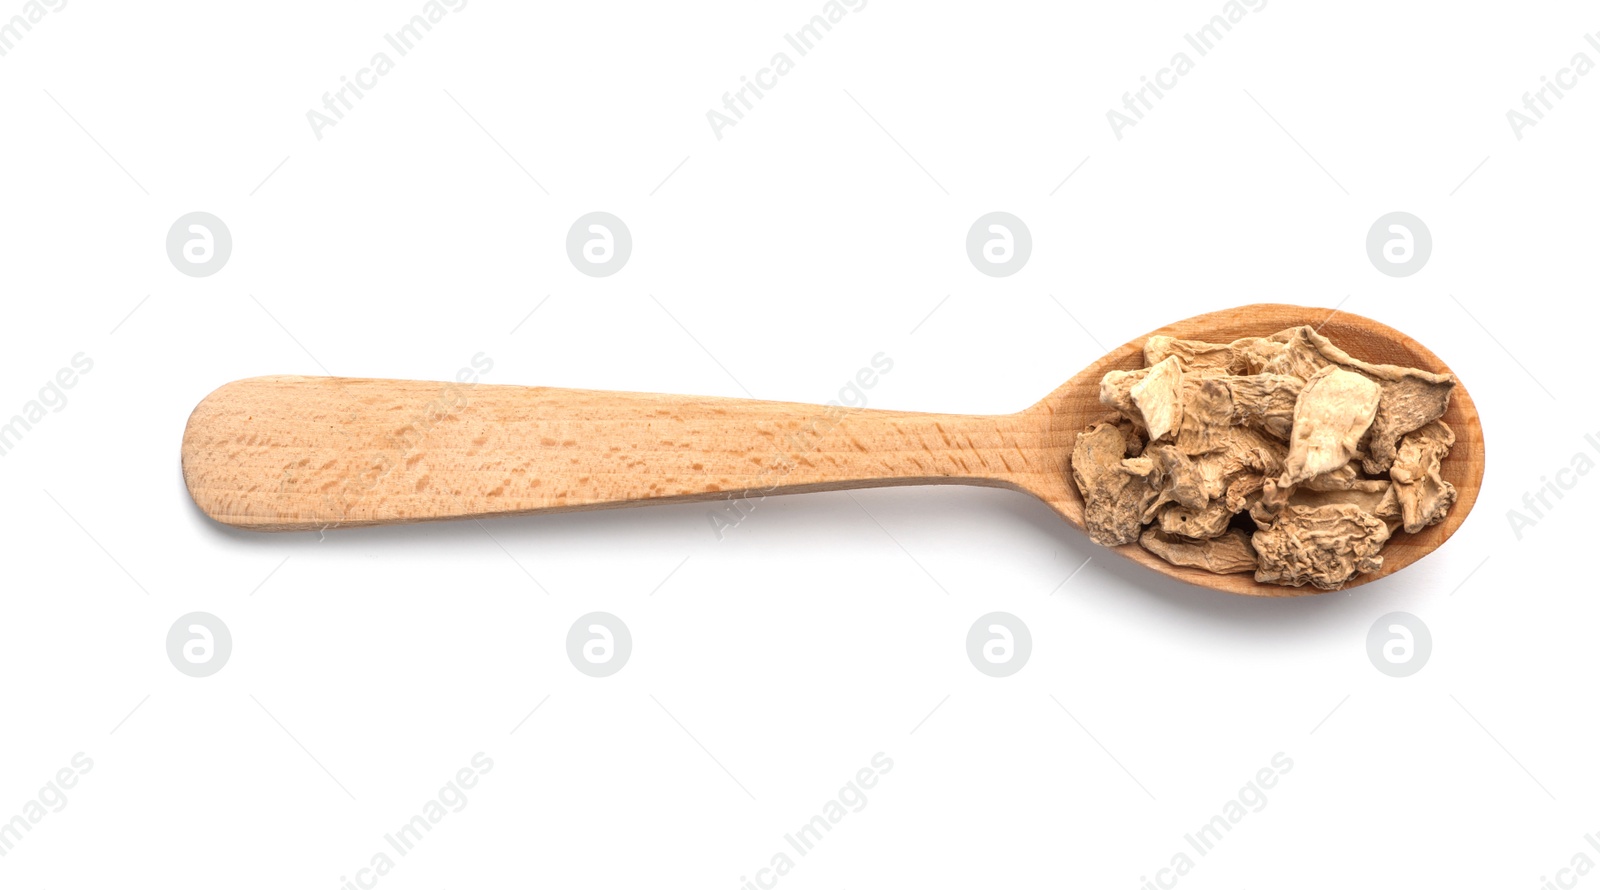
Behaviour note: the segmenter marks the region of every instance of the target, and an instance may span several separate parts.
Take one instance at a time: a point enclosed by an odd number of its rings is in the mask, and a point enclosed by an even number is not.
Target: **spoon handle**
[[[712,525],[736,524],[762,497],[778,494],[893,485],[956,483],[1024,488],[1024,477],[1055,471],[1038,424],[1024,421],[1028,414],[984,416],[917,413],[764,401],[535,387],[348,378],[279,376],[246,379],[225,385],[202,401],[189,419],[182,446],[182,471],[194,501],[213,519],[234,526],[262,530],[295,530],[603,508],[646,503],[727,500],[712,512]]]

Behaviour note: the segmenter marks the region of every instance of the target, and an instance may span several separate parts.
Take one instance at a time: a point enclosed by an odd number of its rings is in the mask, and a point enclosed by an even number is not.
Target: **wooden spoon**
[[[1100,379],[1108,370],[1142,368],[1144,341],[1155,334],[1223,343],[1310,323],[1356,358],[1447,373],[1446,365],[1415,340],[1369,319],[1325,309],[1263,303],[1205,314],[1161,328],[1112,351],[1036,404],[1016,414],[986,416],[918,413],[718,398],[479,384],[473,385],[374,379],[282,376],[251,378],[227,384],[204,398],[189,418],[182,445],[182,472],[193,499],[208,516],[227,525],[259,530],[304,530],[694,501],[727,501],[716,511],[731,522],[764,496],[897,485],[962,484],[1009,488],[1035,495],[1081,531],[1084,507],[1068,466],[1077,433],[1110,413],[1098,400]],[[1384,548],[1382,569],[1354,578],[1345,589],[1394,573],[1438,547],[1458,528],[1478,497],[1484,466],[1484,444],[1473,402],[1459,381],[1444,419],[1458,436],[1441,470],[1460,494],[1447,519],[1416,534],[1397,533]],[[1183,582],[1249,596],[1294,596],[1320,591],[1256,583],[1249,574],[1225,575],[1171,565],[1134,543],[1112,549],[1127,558]]]

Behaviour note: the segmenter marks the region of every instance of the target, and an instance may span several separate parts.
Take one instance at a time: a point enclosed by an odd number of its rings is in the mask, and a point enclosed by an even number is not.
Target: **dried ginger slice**
[[[1443,519],[1458,497],[1455,487],[1441,477],[1441,461],[1455,441],[1454,432],[1443,421],[1435,421],[1401,438],[1395,460],[1390,469],[1390,474],[1399,503],[1404,531],[1414,533]]]
[[[1402,508],[1396,493],[1396,486],[1387,480],[1362,480],[1359,484],[1348,489],[1336,491],[1319,491],[1302,488],[1296,489],[1289,497],[1287,503],[1291,506],[1317,507],[1331,505],[1351,505],[1384,521],[1392,534],[1401,524]]]
[[[1186,340],[1158,334],[1147,339],[1144,348],[1146,364],[1152,366],[1169,357],[1177,357],[1187,372],[1203,373],[1207,371],[1219,371],[1231,374],[1252,374],[1246,361],[1249,349],[1261,338],[1253,337],[1240,339],[1228,344],[1219,344],[1196,340]]]
[[[1284,474],[1276,484],[1284,488],[1338,469],[1348,463],[1356,455],[1360,441],[1371,425],[1378,408],[1381,386],[1364,376],[1335,366],[1327,366],[1317,371],[1307,382],[1296,403],[1290,447]]]
[[[1129,394],[1133,402],[1137,406],[1150,439],[1157,440],[1178,428],[1184,414],[1183,389],[1183,373],[1176,356],[1167,359],[1148,369],[1147,373],[1130,387]]]
[[[1137,449],[1138,435],[1118,422],[1101,422],[1078,434],[1071,460],[1072,475],[1085,504],[1084,514],[1085,526],[1092,540],[1106,546],[1116,546],[1137,540],[1148,500],[1153,499],[1155,491],[1142,477],[1131,474],[1122,467],[1130,450]]]
[[[1208,469],[1216,470],[1192,459],[1174,445],[1162,443],[1148,446],[1143,456],[1153,459],[1155,471],[1150,477],[1161,491],[1150,508],[1173,502],[1195,510],[1203,509],[1212,498],[1223,491],[1221,473],[1217,472],[1207,473]],[[1148,509],[1144,520],[1148,522],[1152,514]]]
[[[1151,370],[1146,368],[1130,371],[1114,370],[1106,373],[1102,378],[1099,391],[1099,400],[1101,404],[1116,411],[1131,421],[1142,424],[1143,420],[1141,411],[1134,401],[1131,392],[1132,388],[1143,380]]]
[[[1215,499],[1199,510],[1191,509],[1180,504],[1168,504],[1158,512],[1156,518],[1159,529],[1167,534],[1195,540],[1211,539],[1219,536],[1227,531],[1234,514],[1221,499]]]
[[[1358,573],[1375,571],[1382,566],[1383,559],[1379,551],[1390,535],[1389,526],[1379,518],[1349,503],[1311,507],[1290,505],[1281,510],[1271,525],[1257,530],[1251,538],[1258,557],[1255,581],[1299,587],[1309,583],[1323,590],[1337,589]]]
[[[1291,433],[1294,409],[1304,385],[1302,380],[1288,375],[1259,374],[1255,375],[1206,378],[1204,384],[1227,389],[1231,408],[1231,422],[1258,429],[1287,442]]]
[[[1190,541],[1151,527],[1139,539],[1141,546],[1172,564],[1180,566],[1202,568],[1218,574],[1229,574],[1256,571],[1257,557],[1247,533],[1239,529],[1231,529],[1221,536],[1200,542]]]

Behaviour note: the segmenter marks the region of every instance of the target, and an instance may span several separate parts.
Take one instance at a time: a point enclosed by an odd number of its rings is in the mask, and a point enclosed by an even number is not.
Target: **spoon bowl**
[[[1311,324],[1357,359],[1448,373],[1446,365],[1414,339],[1369,319],[1325,309],[1259,303],[1202,315],[1167,326],[1114,349],[1030,408],[1008,415],[935,414],[750,400],[481,384],[327,377],[263,376],[228,383],[201,400],[189,419],[182,442],[182,475],[198,507],[218,523],[262,531],[306,530],[696,501],[714,501],[707,520],[719,536],[765,497],[805,492],[905,485],[962,484],[1009,488],[1033,494],[1082,531],[1085,505],[1070,477],[1076,434],[1112,413],[1099,402],[1100,380],[1107,371],[1142,368],[1144,341],[1155,334],[1220,343]],[[1442,465],[1442,476],[1456,487],[1459,499],[1444,520],[1415,534],[1397,534],[1384,546],[1382,567],[1345,583],[1346,590],[1402,569],[1443,544],[1460,525],[1478,496],[1484,465],[1483,439],[1473,402],[1458,380],[1444,418],[1458,438]],[[1297,596],[1321,591],[1256,583],[1249,574],[1225,575],[1172,565],[1134,543],[1110,549],[1161,574],[1202,587],[1253,596]]]
[[[1426,347],[1399,331],[1364,317],[1332,310],[1280,304],[1256,304],[1196,316],[1158,329],[1116,348],[1023,413],[1045,417],[1051,446],[1070,455],[1078,432],[1113,413],[1099,402],[1099,381],[1108,371],[1144,368],[1144,342],[1151,336],[1163,335],[1223,344],[1244,337],[1265,336],[1299,325],[1311,325],[1354,358],[1377,364],[1390,364],[1441,373],[1454,373]],[[1347,590],[1400,571],[1442,545],[1458,529],[1473,506],[1482,484],[1485,459],[1484,441],[1477,411],[1459,376],[1442,420],[1455,432],[1456,441],[1441,463],[1441,477],[1456,487],[1458,499],[1443,520],[1416,533],[1396,532],[1382,549],[1383,565],[1373,572],[1356,575],[1339,589]],[[1237,594],[1275,597],[1307,595],[1326,592],[1310,586],[1299,588],[1257,583],[1250,574],[1219,575],[1203,569],[1175,566],[1133,542],[1109,549],[1148,568],[1181,581]],[[1079,529],[1084,529],[1084,502],[1067,471],[1056,478],[1043,478],[1026,490],[1046,501],[1056,512]]]

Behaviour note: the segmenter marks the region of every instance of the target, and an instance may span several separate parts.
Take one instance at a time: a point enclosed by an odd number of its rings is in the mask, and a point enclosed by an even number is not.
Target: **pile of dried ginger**
[[[1222,573],[1253,572],[1258,582],[1336,590],[1357,574],[1381,567],[1381,548],[1399,528],[1411,534],[1443,519],[1457,497],[1453,486],[1441,478],[1441,462],[1454,442],[1454,432],[1442,421],[1455,381],[1450,375],[1356,360],[1307,325],[1270,335],[1217,344],[1154,335],[1145,343],[1143,370],[1110,372],[1101,380],[1100,401],[1118,414],[1079,433],[1072,456],[1072,476],[1085,503],[1086,528],[1095,541],[1110,547],[1135,542],[1172,563]]]

